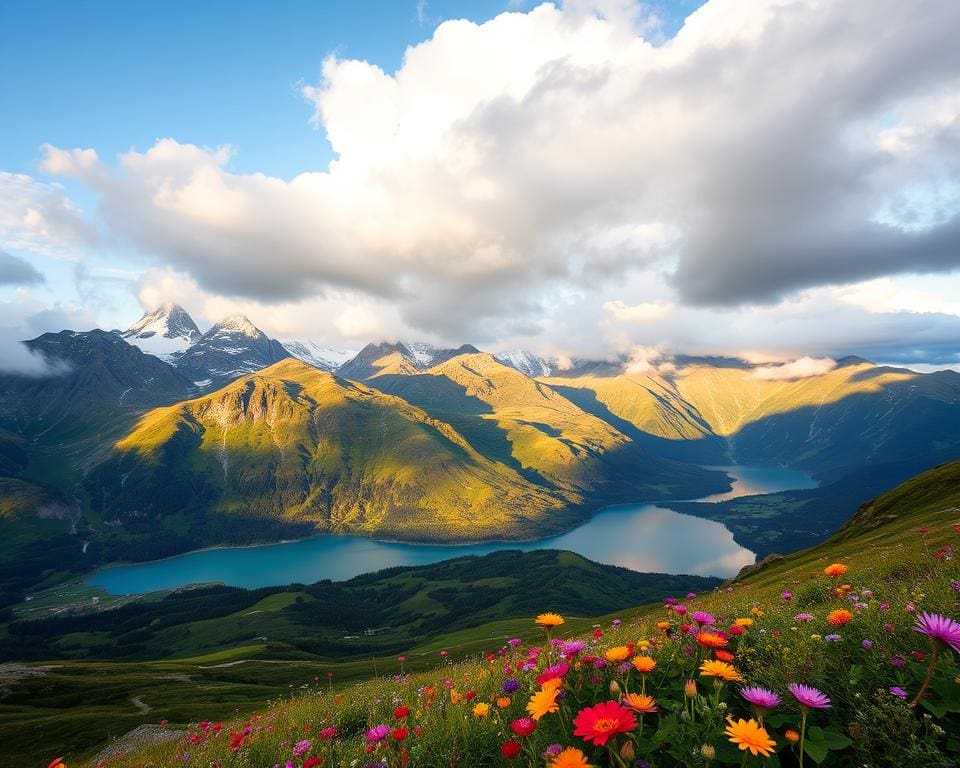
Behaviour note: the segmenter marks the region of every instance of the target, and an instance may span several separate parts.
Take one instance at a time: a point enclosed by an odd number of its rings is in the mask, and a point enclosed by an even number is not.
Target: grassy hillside
[[[762,760],[737,749],[725,732],[724,714],[746,721],[756,717],[734,683],[705,675],[720,659],[719,644],[731,666],[713,668],[776,692],[783,700],[757,721],[733,729],[775,755],[767,764],[795,766],[802,747],[806,765],[950,766],[960,750],[960,698],[955,678],[960,671],[950,650],[938,650],[913,628],[920,611],[957,616],[960,570],[955,556],[960,526],[960,462],[937,468],[866,505],[843,530],[823,544],[757,568],[726,587],[705,595],[680,597],[685,612],[671,604],[623,613],[623,623],[604,622],[603,632],[583,635],[583,624],[569,621],[553,631],[555,636],[584,638],[586,646],[552,671],[564,693],[555,712],[543,714],[530,735],[517,735],[509,726],[534,698],[553,700],[542,673],[560,660],[560,649],[533,639],[542,650],[491,644],[488,660],[449,661],[434,670],[374,679],[334,697],[320,688],[293,695],[252,716],[245,716],[218,729],[184,723],[187,732],[173,745],[143,745],[129,757],[114,757],[109,766],[182,765],[187,752],[194,763],[232,760],[238,764],[302,763],[314,755],[332,765],[383,758],[391,766],[509,765],[502,745],[515,741],[523,764],[548,764],[540,755],[554,743],[584,752],[583,764],[623,766],[641,757],[656,765],[761,764]],[[630,691],[655,696],[656,713],[623,715],[623,734],[615,735],[608,750],[572,734],[574,715],[586,724],[584,710]],[[786,684],[812,685],[830,697],[829,707],[811,709],[806,717]],[[410,726],[382,743],[364,740],[364,732],[382,722],[388,732]],[[617,660],[651,657],[656,668],[645,673]],[[696,680],[697,697],[684,697],[687,679]],[[697,622],[713,630],[713,636],[696,634]],[[394,716],[395,707],[409,706],[410,716]],[[319,732],[334,727],[335,737],[327,742]],[[506,679],[517,679],[519,690],[503,688]]]
[[[531,536],[568,527],[573,519],[563,496],[535,485],[512,468],[486,458],[452,427],[401,400],[338,378],[295,360],[286,360],[209,395],[148,413],[131,433],[116,444],[116,455],[91,475],[90,486],[96,508],[115,513],[119,518],[210,511],[222,516],[242,515],[310,524],[319,530],[371,533],[398,538],[455,540]]]
[[[20,620],[1,628],[1,658],[21,659],[17,664],[0,664],[0,684],[6,691],[0,703],[0,754],[11,759],[31,755],[37,733],[64,752],[90,749],[143,723],[232,716],[237,708],[249,711],[293,682],[297,687],[319,676],[324,687],[330,670],[338,684],[398,669],[397,654],[409,656],[405,669],[430,669],[441,647],[460,657],[504,641],[515,633],[530,634],[526,615],[544,598],[571,615],[609,612],[678,592],[712,588],[718,580],[698,577],[645,574],[593,563],[569,552],[542,551],[533,553],[503,552],[481,558],[469,557],[417,568],[397,568],[339,583],[325,582],[251,591],[218,587],[187,590],[109,610],[88,612],[39,620],[31,618],[52,607],[34,610],[25,605],[15,614]],[[148,713],[130,703],[133,697],[152,708]],[[43,660],[28,666],[21,662],[27,658]],[[525,588],[533,580],[539,585],[535,592]]]

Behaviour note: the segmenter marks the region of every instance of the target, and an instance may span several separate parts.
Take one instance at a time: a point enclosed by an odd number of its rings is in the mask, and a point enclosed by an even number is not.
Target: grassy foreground
[[[221,723],[210,718],[194,721],[168,743],[144,743],[100,763],[111,766],[438,766],[540,765],[549,767],[715,765],[955,766],[960,749],[960,684],[951,642],[960,647],[960,629],[946,621],[957,616],[960,573],[954,547],[960,540],[960,463],[942,466],[864,506],[842,531],[818,547],[776,561],[711,594],[680,596],[657,607],[640,609],[585,635],[584,626],[541,616],[533,640],[521,638],[490,650],[483,659],[455,661],[438,650],[436,668],[412,673],[401,664],[398,674],[327,692],[324,682],[276,701],[254,716]],[[924,613],[946,616],[934,639],[914,629]],[[744,698],[744,686],[765,688],[769,700],[761,710]],[[36,743],[38,756],[47,757],[42,743]],[[795,684],[817,688],[822,697]]]

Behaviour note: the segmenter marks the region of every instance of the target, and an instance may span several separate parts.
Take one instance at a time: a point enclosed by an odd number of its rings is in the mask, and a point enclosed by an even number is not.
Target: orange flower
[[[749,627],[753,625],[754,621],[750,618],[737,618],[734,623],[735,626],[744,627]]]
[[[702,676],[709,677],[714,677],[728,682],[739,681],[743,681],[742,677],[731,664],[722,661],[710,660],[705,660],[699,668]]]
[[[66,768],[66,766],[63,762],[63,757],[59,757],[51,761],[47,768]]]
[[[670,627],[670,623],[666,621],[660,621],[656,623],[656,628],[661,631],[667,631]]]
[[[575,730],[573,734],[597,746],[605,746],[609,739],[619,734],[629,732],[636,728],[637,724],[633,712],[615,701],[607,701],[582,709],[574,719]]]
[[[830,612],[827,617],[827,621],[832,625],[837,626],[842,626],[849,622],[853,618],[853,614],[849,611],[845,609],[838,609]]]
[[[800,735],[796,730],[792,729],[787,729],[784,734],[785,738],[791,743],[795,743],[799,741]]]
[[[641,673],[648,673],[654,670],[656,666],[656,662],[652,657],[640,655],[633,658],[631,663],[636,670]]]
[[[723,648],[729,643],[726,637],[718,633],[706,631],[700,631],[697,636],[697,642],[702,646],[709,648]]]
[[[590,768],[587,759],[583,752],[575,748],[571,747],[564,750],[557,755],[549,765],[548,768]]]
[[[631,693],[625,695],[621,701],[624,705],[633,711],[642,714],[655,713],[657,708],[655,699],[649,695]]]
[[[631,653],[629,648],[625,646],[619,646],[608,649],[605,653],[606,659],[612,662],[620,662],[624,661],[629,657]]]
[[[727,662],[732,662],[735,658],[734,654],[724,650],[718,649],[714,651],[714,655],[717,660]]]
[[[537,616],[534,622],[541,627],[550,628],[562,625],[564,621],[563,617],[555,613],[544,613]]]
[[[538,721],[547,714],[554,713],[559,710],[559,705],[557,701],[557,697],[559,693],[559,686],[544,686],[541,690],[534,693],[531,697],[526,707],[526,711],[529,712],[533,719]]]
[[[501,697],[496,700],[497,707],[501,709],[505,709],[509,707],[511,703],[511,699],[508,697]]]
[[[475,717],[481,718],[485,717],[489,714],[490,708],[489,704],[482,702],[475,705],[473,709],[473,713]]]
[[[838,578],[847,573],[849,569],[846,565],[839,563],[835,563],[828,566],[823,570],[825,574],[833,578]]]
[[[776,745],[775,741],[769,737],[768,732],[753,719],[735,721],[728,717],[728,725],[725,730],[730,742],[738,745],[739,749],[744,751],[748,750],[754,755],[760,754],[763,758],[773,753]]]

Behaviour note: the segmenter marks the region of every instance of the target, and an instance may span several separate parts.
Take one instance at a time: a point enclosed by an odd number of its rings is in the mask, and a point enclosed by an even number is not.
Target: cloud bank
[[[587,307],[592,334],[604,327],[610,351],[694,337],[687,327],[696,318],[725,316],[733,330],[743,308],[781,307],[812,289],[821,305],[827,288],[900,273],[947,272],[960,268],[960,139],[960,3],[875,0],[869,5],[831,0],[710,0],[687,19],[677,36],[657,46],[645,38],[652,24],[635,2],[542,4],[526,13],[505,13],[485,23],[444,21],[427,41],[407,49],[402,66],[391,74],[366,61],[328,57],[319,82],[302,89],[336,155],[328,171],[303,173],[290,180],[231,171],[231,147],[203,148],[168,138],[106,164],[93,149],[45,148],[42,168],[48,173],[81,181],[99,197],[102,216],[113,232],[158,261],[158,274],[186,275],[204,295],[293,314],[307,307],[337,317],[343,334],[383,330],[478,342],[539,337],[558,347],[578,335],[565,333],[567,307]],[[834,296],[830,311],[863,317]]]

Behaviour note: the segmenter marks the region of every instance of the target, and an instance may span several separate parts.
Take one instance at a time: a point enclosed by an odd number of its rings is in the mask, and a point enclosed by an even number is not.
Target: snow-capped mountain
[[[285,349],[295,358],[326,371],[334,371],[357,354],[357,350],[339,350],[322,346],[308,340],[294,340],[282,342]]]
[[[140,320],[118,335],[126,341],[139,347],[143,352],[153,355],[170,363],[188,348],[200,340],[201,334],[196,324],[190,316],[179,304],[167,303],[151,312],[143,315]]]
[[[531,352],[523,350],[514,350],[496,353],[495,357],[498,361],[531,377],[544,377],[550,375],[556,364],[555,360],[538,356]]]
[[[203,335],[197,342],[176,358],[174,365],[200,387],[220,386],[230,380],[261,369],[290,356],[288,352],[280,342],[270,338],[242,315],[234,315],[219,322]]]

